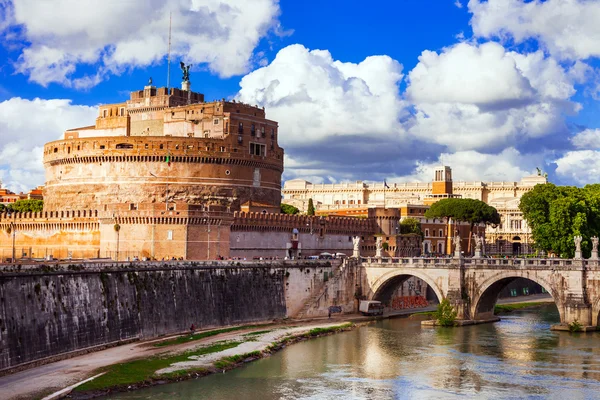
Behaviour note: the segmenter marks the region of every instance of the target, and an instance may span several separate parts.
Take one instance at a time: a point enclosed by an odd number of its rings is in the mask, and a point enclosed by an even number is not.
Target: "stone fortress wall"
[[[107,258],[122,260],[143,259],[175,259],[198,260],[235,257],[251,259],[255,257],[272,258],[283,258],[287,256],[294,230],[298,230],[302,256],[318,255],[322,252],[352,254],[352,237],[356,235],[367,237],[378,230],[375,218],[325,217],[297,215],[231,212],[183,203],[169,203],[168,207],[159,203],[148,203],[131,210],[128,204],[111,204],[101,210],[73,210],[26,213],[0,214],[0,256],[3,261],[12,258],[12,240],[14,235],[16,258],[45,258],[49,256],[60,259],[72,258],[76,259]]]
[[[130,340],[146,339],[187,331],[192,323],[199,329],[231,325],[264,322],[293,315],[317,292],[339,267],[328,262],[317,261],[275,262],[214,262],[208,263],[173,262],[165,263],[85,263],[33,265],[24,265],[19,268],[0,270],[0,374],[16,366],[81,350],[87,350]],[[352,292],[350,288],[344,296],[352,299]]]

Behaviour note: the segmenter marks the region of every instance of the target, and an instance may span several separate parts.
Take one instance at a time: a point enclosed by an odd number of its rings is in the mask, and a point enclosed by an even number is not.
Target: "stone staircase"
[[[324,282],[317,290],[313,291],[314,294],[309,297],[304,304],[300,311],[295,315],[294,319],[301,319],[305,318],[308,312],[327,292],[331,284],[337,283],[341,276],[343,268],[340,267],[336,268],[333,275],[329,277],[328,281]]]

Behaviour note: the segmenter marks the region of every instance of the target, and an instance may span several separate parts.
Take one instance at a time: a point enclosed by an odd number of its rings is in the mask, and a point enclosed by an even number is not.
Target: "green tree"
[[[315,215],[315,209],[312,198],[309,198],[307,211],[307,215]]]
[[[573,236],[582,236],[582,250],[585,256],[589,256],[591,249],[591,237],[600,234],[600,184],[588,185],[583,188],[568,186],[558,186],[549,183],[537,185],[533,189],[522,196],[520,203],[520,208],[531,229],[536,248],[547,251],[551,251],[563,257],[569,258],[574,256],[575,246]]]
[[[43,200],[34,200],[30,199],[28,200],[19,200],[9,206],[11,210],[17,212],[41,212],[43,209]]]
[[[6,209],[7,211],[7,207],[4,204],[0,203],[0,213],[5,212]]]
[[[284,214],[297,214],[299,213],[299,209],[298,208],[288,204],[282,203],[281,206],[281,212]]]
[[[469,223],[470,227],[467,252],[471,253],[471,238],[473,233],[473,229],[476,224],[482,223],[496,225],[500,223],[500,216],[497,210],[493,207],[488,205],[484,202],[473,199],[451,198],[438,201],[431,206],[425,213],[425,217],[429,219],[444,219],[448,221],[449,217],[456,221],[465,222]],[[446,234],[451,235],[452,231]]]
[[[423,236],[420,223],[417,219],[413,218],[405,218],[400,222],[399,227],[399,233],[404,234],[417,234],[421,236]]]

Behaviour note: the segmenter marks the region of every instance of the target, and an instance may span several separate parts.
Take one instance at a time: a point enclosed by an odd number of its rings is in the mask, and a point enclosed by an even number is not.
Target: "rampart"
[[[186,331],[193,324],[200,329],[229,325],[268,321],[288,315],[290,311],[296,312],[318,289],[322,288],[327,276],[333,276],[331,263],[319,261],[280,261],[259,263],[221,262],[199,263],[184,262],[154,263],[96,263],[23,265],[0,270],[0,371],[38,360],[127,340],[146,339]]]

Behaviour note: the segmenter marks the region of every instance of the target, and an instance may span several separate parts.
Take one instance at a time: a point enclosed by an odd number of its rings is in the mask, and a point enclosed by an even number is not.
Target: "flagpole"
[[[172,12],[170,12],[169,25],[168,47],[168,64],[167,83],[167,92],[169,91],[170,87],[170,65],[171,45],[171,30]]]
[[[383,195],[384,201],[384,211],[386,208],[386,192],[387,184],[385,180],[384,181],[384,197]]]

